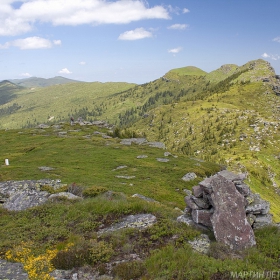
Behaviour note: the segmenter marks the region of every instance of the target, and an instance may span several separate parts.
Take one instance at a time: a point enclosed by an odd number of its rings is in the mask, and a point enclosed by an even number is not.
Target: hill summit
[[[24,79],[17,79],[11,80],[9,81],[13,83],[24,87],[30,87],[28,88],[37,87],[45,87],[62,84],[74,83],[81,82],[79,81],[70,79],[59,76],[55,76],[57,77],[45,79],[45,78],[32,77]]]

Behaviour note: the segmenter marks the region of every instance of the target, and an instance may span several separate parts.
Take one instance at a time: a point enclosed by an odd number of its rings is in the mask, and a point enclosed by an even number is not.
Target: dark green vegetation
[[[221,279],[228,279],[230,272],[276,270],[280,268],[279,258],[280,250],[280,234],[278,229],[273,227],[256,231],[257,247],[241,253],[233,254],[226,248],[213,242],[208,256],[194,252],[187,242],[202,233],[176,221],[177,216],[182,215],[175,208],[185,209],[183,189],[189,189],[205,177],[217,172],[221,168],[217,164],[199,161],[182,154],[177,157],[169,157],[170,161],[165,163],[156,161],[156,158],[163,157],[164,150],[141,145],[124,146],[119,143],[119,139],[104,139],[99,135],[95,135],[94,131],[106,132],[97,127],[71,126],[64,124],[63,131],[67,131],[67,136],[61,137],[54,128],[44,129],[29,129],[1,131],[0,136],[1,145],[0,158],[9,158],[10,166],[0,166],[0,181],[49,178],[61,179],[63,183],[67,183],[70,190],[82,190],[86,199],[79,201],[71,201],[60,199],[22,212],[9,212],[0,208],[0,246],[1,258],[8,251],[28,243],[33,256],[44,254],[46,250],[55,248],[59,251],[52,261],[55,268],[64,269],[87,265],[101,273],[106,273],[105,263],[124,259],[130,254],[136,254],[142,259],[121,263],[113,268],[113,273],[117,279]],[[97,236],[98,228],[110,225],[129,214],[152,213],[158,218],[157,224],[145,230],[127,229]],[[199,177],[191,182],[185,182],[180,178],[188,172],[195,172]],[[151,203],[130,196],[135,193],[145,195],[158,201],[160,203]],[[39,171],[38,166],[49,166],[56,169],[46,172]],[[118,175],[132,175],[136,178],[128,180],[115,177]],[[137,155],[147,154],[148,158],[136,159]],[[120,169],[116,168],[124,165],[128,167]],[[48,191],[49,186],[42,188]]]

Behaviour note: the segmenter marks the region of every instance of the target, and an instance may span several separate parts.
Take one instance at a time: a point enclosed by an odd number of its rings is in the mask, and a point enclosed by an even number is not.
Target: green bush
[[[98,195],[104,193],[108,191],[108,189],[104,187],[103,187],[94,186],[90,187],[84,190],[82,193],[83,196],[88,198],[97,196]]]
[[[41,191],[45,191],[51,194],[55,194],[61,192],[66,192],[68,191],[68,187],[66,186],[61,186],[60,188],[56,189],[55,190],[52,186],[48,185],[44,185],[40,187],[40,188]]]
[[[124,262],[119,264],[113,268],[113,275],[118,277],[123,280],[137,279],[143,275],[145,274],[146,270],[144,265],[143,262],[139,261],[134,261],[130,262]]]
[[[100,263],[108,262],[113,254],[113,250],[111,245],[103,241],[98,242],[97,240],[89,240],[91,241],[82,240],[76,244],[72,247],[64,250],[59,251],[55,258],[52,261],[52,263],[56,269],[70,269],[74,267],[78,267],[83,266],[87,264],[90,265],[94,265]]]

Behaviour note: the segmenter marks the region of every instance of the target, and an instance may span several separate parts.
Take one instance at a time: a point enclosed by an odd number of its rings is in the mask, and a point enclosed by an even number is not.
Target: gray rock
[[[125,228],[133,228],[144,229],[151,226],[157,222],[157,218],[154,215],[150,214],[138,214],[136,215],[130,215],[122,220],[121,222],[113,225],[107,228],[102,229],[98,231],[98,234],[101,234],[106,232],[110,232],[118,230]]]
[[[201,234],[200,236],[196,238],[192,241],[188,241],[188,242],[194,250],[200,253],[207,254],[209,252],[210,244],[210,240],[207,234]]]
[[[202,209],[200,210],[193,210],[192,213],[192,217],[194,222],[198,224],[201,224],[207,227],[212,228],[212,226],[211,219],[210,219],[213,214],[213,210],[210,210]]]
[[[48,199],[53,200],[51,199],[60,198],[65,198],[71,200],[82,200],[82,198],[71,193],[67,192],[61,192],[59,193],[53,194],[48,197]]]
[[[257,215],[254,223],[253,226],[254,229],[263,228],[261,227],[267,226],[272,224],[272,215],[270,214],[266,214],[264,215]]]
[[[196,177],[197,179],[197,175],[193,172],[185,174],[182,178],[182,180],[188,182],[186,181],[191,181],[195,179]]]
[[[159,202],[153,199],[140,194],[135,194],[131,196],[134,198],[136,197],[139,198],[148,202],[154,202],[158,203]]]
[[[161,142],[148,142],[147,144],[148,146],[157,148],[164,149],[166,148],[165,144]]]
[[[246,175],[242,173],[243,174],[236,174],[227,170],[223,170],[217,173],[219,174],[219,175],[230,181],[238,181],[242,180],[243,181],[246,177]]]
[[[135,176],[131,176],[121,175],[117,175],[114,177],[124,179],[129,179],[127,180],[135,178]]]
[[[49,128],[51,126],[44,124],[40,124],[36,127],[38,128],[43,129]]]
[[[187,206],[194,210],[201,209],[194,201],[193,197],[194,199],[194,196],[192,195],[188,196],[187,195],[184,199]]]
[[[193,195],[192,199],[196,205],[200,207],[200,208],[207,209],[211,206],[210,205],[208,201],[209,200],[207,200],[203,198],[198,198],[194,196]]]
[[[55,168],[44,166],[40,166],[42,167],[37,167],[42,171],[50,171],[55,169]]]
[[[268,214],[270,209],[270,204],[269,202],[262,199],[260,197],[258,194],[252,194],[251,197],[253,198],[253,202],[246,206],[246,213],[258,214],[265,215],[263,214]]]
[[[239,192],[241,194],[244,196],[246,196],[250,195],[251,191],[250,193],[250,188],[244,183],[239,183],[238,181],[238,185],[236,182],[235,184],[236,188]]]
[[[246,218],[245,205],[245,200],[243,196],[236,190],[235,186],[231,181],[220,175],[214,175],[212,179],[211,185],[213,190],[211,196],[214,206],[214,212],[211,218],[214,234],[217,241],[225,244],[229,246],[233,249],[239,250],[250,247],[256,244],[253,230]]]
[[[146,155],[140,155],[136,157],[138,158],[136,159],[141,159],[149,157]]]
[[[34,190],[26,190],[22,191],[19,191],[15,193],[12,194],[6,201],[3,205],[4,208],[11,211],[19,211],[23,210],[40,205],[46,202],[49,196],[49,192],[42,192]]]
[[[156,160],[160,162],[169,162],[170,160],[166,158],[157,158]]]
[[[177,216],[177,221],[185,224],[189,226],[195,226],[195,224],[191,216],[192,215],[186,214],[182,215],[181,214],[178,218]]]
[[[122,139],[120,143],[124,145],[132,145],[132,143],[140,145],[148,142],[146,138],[129,138],[127,139]]]
[[[119,166],[112,170],[115,171],[121,169],[127,168],[127,166],[126,165],[123,165]]]
[[[203,196],[203,189],[199,184],[198,186],[194,186],[192,189],[194,196],[198,198]]]

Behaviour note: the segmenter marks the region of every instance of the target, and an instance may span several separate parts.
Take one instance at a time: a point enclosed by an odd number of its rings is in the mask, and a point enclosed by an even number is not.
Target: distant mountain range
[[[9,80],[10,82],[20,86],[31,88],[34,87],[46,87],[55,85],[73,83],[78,83],[82,81],[79,81],[66,78],[60,76],[56,76],[56,77],[45,79],[46,78],[32,77],[24,79],[13,79]]]

